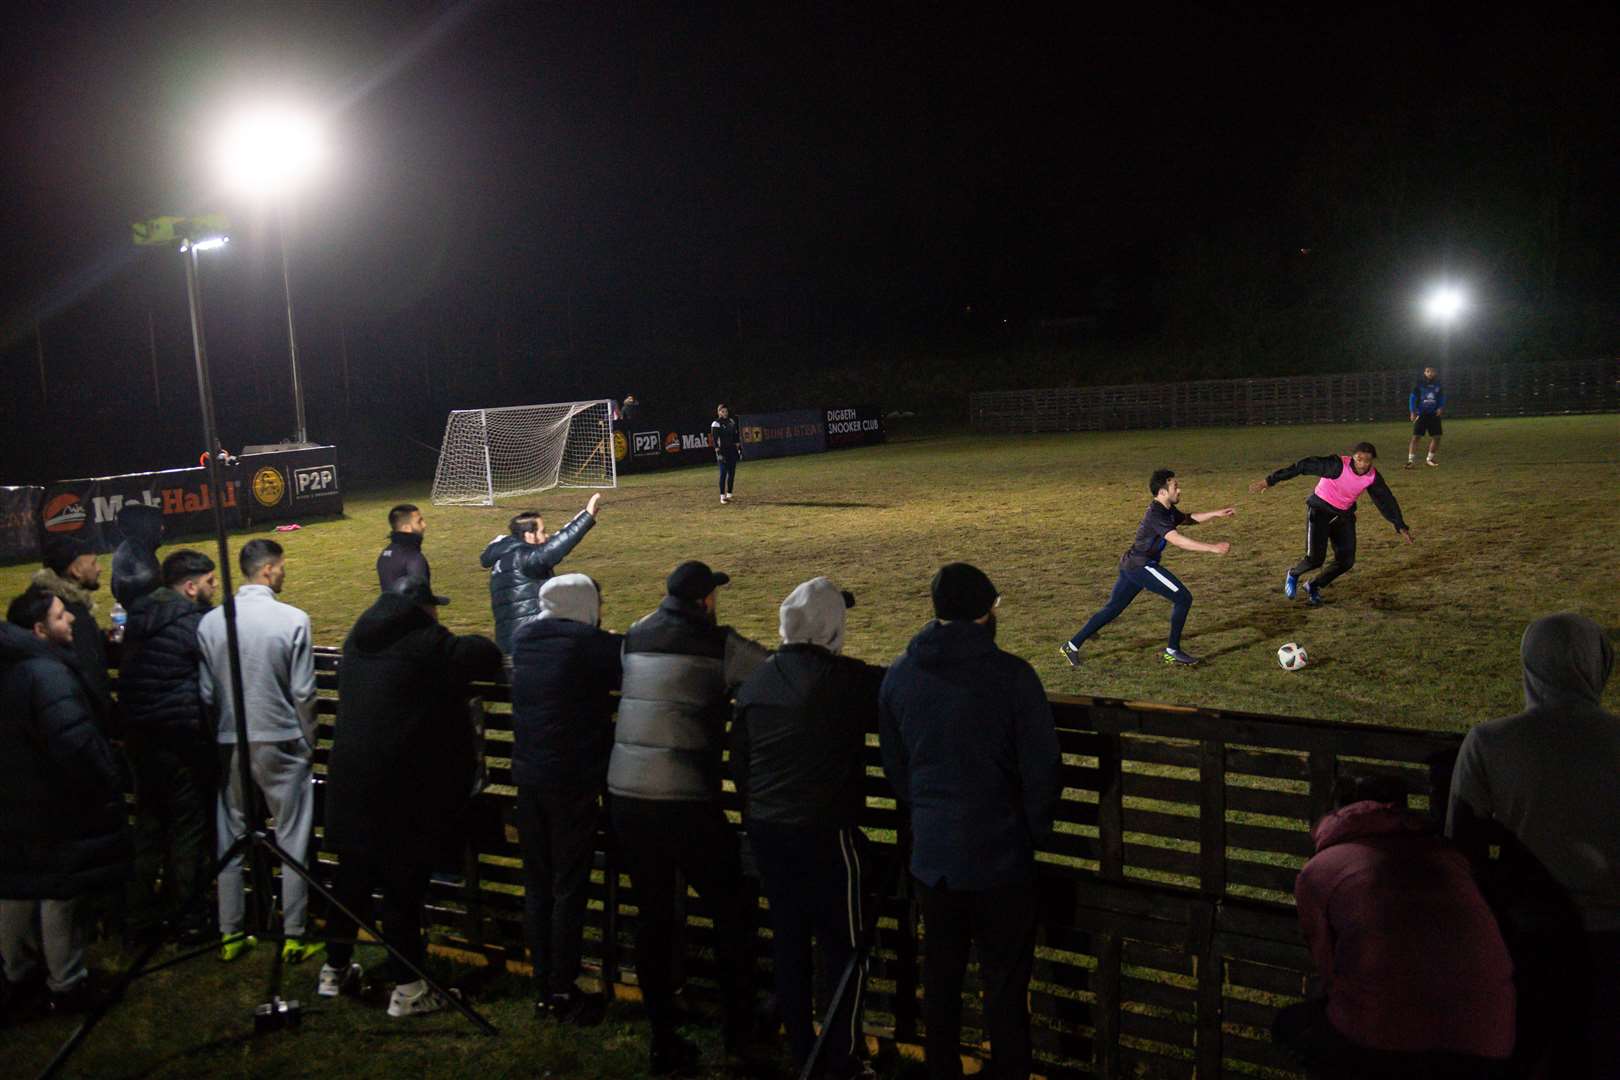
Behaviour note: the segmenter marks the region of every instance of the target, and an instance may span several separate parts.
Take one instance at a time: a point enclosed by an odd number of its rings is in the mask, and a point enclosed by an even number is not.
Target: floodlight
[[[276,195],[314,170],[325,154],[319,127],[311,117],[284,108],[264,108],[241,113],[228,127],[220,151],[221,170],[230,186],[238,190],[261,195]]]
[[[1467,297],[1461,288],[1451,285],[1440,285],[1433,289],[1423,303],[1423,311],[1426,319],[1444,326],[1448,326],[1457,320],[1468,307]]]
[[[182,240],[179,251],[183,254],[189,251],[203,252],[223,248],[229,241],[229,236],[217,236],[194,240]]]

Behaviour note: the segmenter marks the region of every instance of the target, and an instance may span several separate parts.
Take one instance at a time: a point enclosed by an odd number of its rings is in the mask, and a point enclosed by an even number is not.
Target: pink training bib
[[[1314,494],[1339,510],[1350,510],[1359,495],[1373,483],[1377,476],[1376,467],[1370,468],[1364,476],[1355,474],[1351,457],[1341,455],[1342,469],[1337,478],[1322,477],[1317,483]]]

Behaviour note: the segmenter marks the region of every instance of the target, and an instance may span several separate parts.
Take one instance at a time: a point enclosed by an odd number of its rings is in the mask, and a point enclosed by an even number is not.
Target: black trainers
[[[1073,645],[1072,642],[1066,641],[1060,647],[1060,652],[1067,661],[1071,668],[1078,668],[1081,663],[1081,654],[1080,649]]]
[[[537,1015],[543,1004],[545,1015],[559,1023],[580,1027],[591,1027],[601,1023],[605,1014],[605,1001],[602,996],[588,994],[576,989],[570,992],[552,995],[543,1003],[536,1003]]]
[[[1200,664],[1200,659],[1181,650],[1166,647],[1161,654],[1163,662],[1167,664],[1190,666]]]
[[[694,1043],[672,1032],[654,1036],[650,1054],[649,1075],[664,1076],[690,1074],[696,1067],[701,1059],[701,1049]]]

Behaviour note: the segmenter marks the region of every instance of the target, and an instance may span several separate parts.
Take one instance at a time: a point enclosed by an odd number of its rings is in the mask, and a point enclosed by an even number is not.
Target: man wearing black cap
[[[100,588],[100,567],[98,555],[90,544],[73,535],[53,535],[45,543],[42,568],[30,580],[60,598],[64,606],[73,617],[73,650],[91,696],[91,705],[103,734],[117,735],[110,730],[111,696],[105,640],[94,616],[96,604],[92,594]]]
[[[1039,678],[1027,662],[995,647],[998,593],[986,574],[967,563],[943,566],[931,582],[935,620],[923,628],[889,669],[880,693],[880,741],[885,773],[910,818],[913,836],[910,868],[929,938],[925,977],[926,1053],[932,1077],[960,1077],[961,990],[971,943],[978,944],[986,1026],[992,1047],[992,1076],[1028,1076],[1031,1054],[1026,994],[1032,971],[1036,923],[1033,850],[1050,831],[1061,792],[1059,747],[1052,713]]]
[[[613,825],[639,898],[637,974],[652,1029],[651,1072],[660,1076],[695,1064],[698,1048],[678,1035],[671,964],[679,870],[702,897],[714,922],[725,1001],[727,1051],[740,1050],[751,1020],[747,931],[737,835],[720,806],[722,755],[732,690],[765,661],[767,650],[717,622],[717,590],[731,579],[699,561],[680,564],[666,580],[667,595],[656,610],[629,627],[624,648],[621,698],[607,780]]]
[[[409,576],[394,583],[358,620],[343,645],[338,716],[328,770],[325,845],[340,856],[336,893],[340,901],[363,917],[369,917],[373,888],[383,889],[382,928],[394,945],[419,969],[425,960],[420,913],[431,875],[431,861],[470,794],[477,764],[475,732],[466,712],[471,682],[496,678],[502,667],[501,654],[491,640],[479,635],[455,636],[438,622],[437,608],[450,600],[434,594],[425,579]],[[434,1011],[448,1004],[406,970],[396,971],[388,1015],[398,1017]],[[353,944],[331,942],[319,979],[318,994],[328,997],[358,985],[360,973],[352,962]],[[333,936],[352,936],[352,931],[336,926]]]

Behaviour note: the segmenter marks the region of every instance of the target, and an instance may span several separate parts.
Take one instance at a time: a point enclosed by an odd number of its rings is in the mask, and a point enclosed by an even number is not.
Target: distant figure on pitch
[[[1420,439],[1425,433],[1430,437],[1426,461],[1427,466],[1438,467],[1437,453],[1442,433],[1442,418],[1445,404],[1445,396],[1439,381],[1437,369],[1431,366],[1424,368],[1422,379],[1415,384],[1409,398],[1409,416],[1414,425],[1405,469],[1415,468],[1415,457]]]
[[[509,533],[490,540],[480,558],[481,565],[489,570],[491,605],[496,627],[495,640],[503,655],[512,657],[516,630],[541,614],[540,591],[545,582],[552,578],[556,565],[566,557],[595,524],[601,495],[597,492],[589,498],[587,506],[556,533],[545,532],[543,518],[538,511],[522,511],[509,521]]]
[[[1305,458],[1252,483],[1249,490],[1255,494],[1303,473],[1321,478],[1307,501],[1307,554],[1287,573],[1284,586],[1285,595],[1291,599],[1296,595],[1299,577],[1322,566],[1328,544],[1332,545],[1335,562],[1306,585],[1307,600],[1313,606],[1321,604],[1320,590],[1354,565],[1356,554],[1355,503],[1361,492],[1367,492],[1381,513],[1410,544],[1414,541],[1394,496],[1375,469],[1376,449],[1370,442],[1358,442],[1350,454]]]
[[[426,528],[425,520],[418,507],[412,504],[399,504],[389,511],[390,542],[379,555],[377,565],[380,592],[387,592],[399,581],[407,577],[420,578],[431,585],[431,571],[427,560],[421,550]]]
[[[1153,499],[1139,526],[1134,542],[1119,561],[1119,575],[1107,604],[1091,616],[1083,628],[1059,648],[1072,667],[1079,666],[1081,645],[1099,630],[1121,614],[1144,588],[1173,603],[1168,644],[1161,656],[1166,663],[1193,665],[1200,661],[1180,649],[1180,636],[1192,603],[1191,593],[1176,576],[1158,562],[1167,544],[1189,550],[1224,555],[1230,550],[1230,542],[1204,543],[1180,535],[1179,527],[1234,515],[1235,507],[1190,514],[1179,511],[1180,486],[1172,470],[1160,469],[1151,474],[1149,486]]]
[[[722,403],[717,406],[717,417],[711,424],[710,437],[718,465],[720,498],[722,505],[732,500],[737,463],[741,457],[741,436],[739,423],[730,415],[728,406]]]

